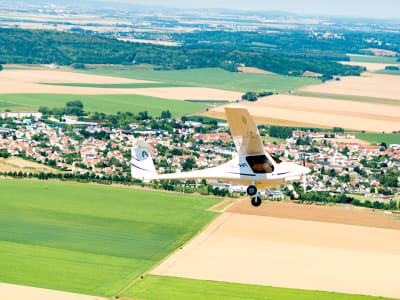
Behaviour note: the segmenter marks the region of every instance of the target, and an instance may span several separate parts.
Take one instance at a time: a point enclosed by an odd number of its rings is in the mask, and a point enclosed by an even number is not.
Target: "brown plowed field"
[[[374,210],[365,208],[350,206],[334,206],[298,204],[289,202],[273,202],[269,201],[264,203],[259,208],[252,207],[249,201],[241,201],[227,209],[227,212],[253,215],[302,220],[334,223],[341,224],[366,226],[396,229],[400,229],[400,215],[390,215],[386,214],[381,210]]]

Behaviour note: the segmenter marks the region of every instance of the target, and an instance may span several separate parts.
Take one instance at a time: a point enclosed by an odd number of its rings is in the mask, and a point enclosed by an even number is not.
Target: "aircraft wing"
[[[231,134],[233,139],[239,155],[248,155],[259,154],[264,153],[264,149],[258,129],[253,119],[246,108],[241,106],[226,106],[225,110]]]

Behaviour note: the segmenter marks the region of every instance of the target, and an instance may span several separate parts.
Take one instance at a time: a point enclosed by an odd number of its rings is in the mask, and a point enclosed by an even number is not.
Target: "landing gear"
[[[290,199],[293,200],[299,200],[301,197],[301,195],[295,191],[291,183],[290,185],[289,183],[288,188],[290,192]]]
[[[258,196],[256,196],[251,199],[251,204],[255,207],[257,207],[261,205],[262,201],[260,197]]]
[[[247,190],[247,194],[251,196],[253,196],[257,194],[257,190],[256,186],[252,185],[248,186]]]
[[[301,195],[295,191],[292,191],[290,196],[291,200],[299,200],[301,197]]]

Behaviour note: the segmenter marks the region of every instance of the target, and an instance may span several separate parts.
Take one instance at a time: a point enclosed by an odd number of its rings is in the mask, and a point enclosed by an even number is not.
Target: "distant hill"
[[[254,67],[276,73],[285,75],[300,76],[306,71],[323,74],[327,79],[333,75],[359,75],[363,70],[359,67],[342,65],[331,61],[314,59],[310,60],[293,58],[265,52],[238,51],[215,49],[202,49],[182,47],[167,47],[158,45],[144,44],[126,42],[115,39],[81,33],[70,33],[47,30],[30,30],[1,28],[0,33],[0,63],[8,63],[43,64],[56,63],[62,65],[69,65],[73,63],[100,64],[122,64],[143,63],[155,65],[162,69],[179,69],[213,67],[219,67],[231,71],[237,71],[237,67],[241,66]]]

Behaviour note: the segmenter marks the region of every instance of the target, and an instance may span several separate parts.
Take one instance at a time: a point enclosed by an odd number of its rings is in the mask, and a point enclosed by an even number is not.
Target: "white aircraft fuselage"
[[[250,196],[254,196],[251,201],[254,206],[260,206],[261,200],[257,195],[257,188],[267,188],[283,184],[288,184],[290,189],[293,190],[291,183],[303,180],[304,189],[306,176],[311,171],[307,167],[290,162],[283,162],[276,158],[265,152],[258,130],[253,120],[250,116],[246,108],[235,106],[225,107],[231,131],[238,153],[233,159],[226,163],[219,166],[205,169],[187,172],[180,172],[169,174],[157,174],[152,158],[149,145],[143,140],[136,140],[132,150],[132,160],[131,164],[132,172],[132,177],[146,181],[157,180],[211,179],[248,185],[247,192]],[[300,197],[294,191],[294,198]]]

